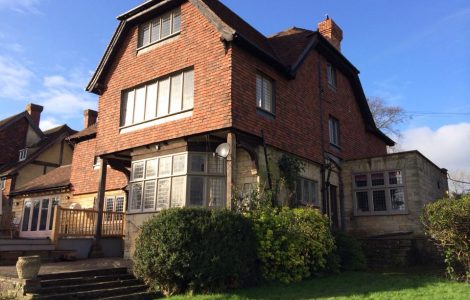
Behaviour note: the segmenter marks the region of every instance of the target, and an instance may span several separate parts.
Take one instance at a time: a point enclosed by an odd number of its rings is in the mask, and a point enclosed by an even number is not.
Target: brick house
[[[9,230],[10,223],[13,218],[20,218],[22,213],[13,203],[11,195],[15,190],[20,188],[32,180],[57,168],[71,163],[73,148],[65,142],[67,136],[76,133],[66,125],[60,126],[43,132],[39,127],[40,118],[43,107],[35,104],[28,104],[25,111],[0,121],[0,164],[1,193],[0,212],[0,230]],[[23,207],[23,203],[18,207]]]
[[[421,234],[418,218],[424,203],[444,196],[447,189],[446,173],[417,152],[387,155],[387,147],[395,144],[376,127],[358,76],[359,72],[341,53],[342,30],[329,18],[318,24],[318,31],[293,27],[269,37],[264,36],[217,0],[150,0],[118,17],[119,25],[87,88],[91,92],[99,95],[99,122],[71,139],[88,154],[87,158],[73,163],[71,177],[77,182],[74,199],[95,194],[99,203],[104,205],[106,196],[126,185],[127,203],[125,254],[128,258],[133,253],[133,241],[143,221],[163,209],[183,206],[230,207],[233,193],[274,185],[278,170],[277,163],[284,153],[293,156],[305,162],[305,168],[297,182],[296,198],[299,203],[316,206],[329,216],[334,227],[366,235],[412,232]],[[99,170],[88,176],[83,170],[91,170],[95,156],[100,159]],[[420,177],[429,178],[428,193],[419,188]],[[226,148],[226,157],[213,155],[220,144]],[[107,174],[109,169],[123,174],[114,176]],[[401,226],[389,225],[398,221]]]

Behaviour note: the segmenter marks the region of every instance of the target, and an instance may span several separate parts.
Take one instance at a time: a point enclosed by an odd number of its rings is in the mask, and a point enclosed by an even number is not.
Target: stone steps
[[[126,268],[116,268],[112,269],[107,269],[88,271],[44,275],[38,276],[42,287],[35,293],[26,295],[32,299],[155,299],[157,295],[155,293],[149,292],[147,286],[127,272]]]
[[[75,251],[71,250],[30,250],[26,251],[4,251],[0,252],[0,266],[10,266],[15,265],[17,261],[20,256],[28,256],[39,255],[43,263],[62,261],[68,261],[75,260]]]

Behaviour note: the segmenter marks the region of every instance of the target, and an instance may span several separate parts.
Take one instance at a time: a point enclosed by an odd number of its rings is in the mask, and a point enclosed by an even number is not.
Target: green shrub
[[[327,258],[334,248],[334,240],[329,228],[329,220],[317,210],[312,208],[293,209],[285,208],[275,208],[273,209],[265,209],[253,212],[249,216],[253,220],[255,232],[258,240],[258,257],[263,278],[268,281],[278,281],[286,283],[297,281],[310,277],[313,273],[326,269],[327,265]]]
[[[452,278],[470,281],[470,196],[466,196],[459,200],[455,200],[443,199],[427,205],[426,204],[422,218],[426,234],[443,250],[448,273]]]
[[[365,255],[360,242],[353,237],[343,232],[335,232],[336,249],[336,253],[339,258],[340,269],[344,271],[360,271],[365,270],[367,266],[366,259]]]
[[[256,242],[252,227],[251,222],[240,214],[223,210],[216,210],[194,209],[184,208],[186,209],[172,209],[165,211],[154,217],[144,224],[141,232],[136,242],[136,249],[134,257],[135,266],[134,271],[137,276],[142,279],[153,288],[167,295],[190,292],[211,292],[243,286],[256,279]]]

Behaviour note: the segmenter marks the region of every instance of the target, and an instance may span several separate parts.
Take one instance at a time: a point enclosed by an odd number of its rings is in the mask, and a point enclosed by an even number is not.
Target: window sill
[[[181,34],[181,31],[179,31],[177,32],[172,34],[164,38],[149,44],[139,47],[138,46],[136,50],[138,54],[139,53],[146,49],[159,44],[163,44],[163,42],[168,41],[168,40]]]
[[[120,134],[123,134],[154,126],[160,125],[169,122],[191,117],[193,113],[193,109],[189,109],[189,110],[182,111],[177,113],[171,114],[158,118],[130,125],[122,126],[119,128]]]
[[[275,115],[275,114],[262,108],[258,107],[255,109],[257,110],[257,114],[266,118],[271,119],[269,120],[274,120],[276,116]]]

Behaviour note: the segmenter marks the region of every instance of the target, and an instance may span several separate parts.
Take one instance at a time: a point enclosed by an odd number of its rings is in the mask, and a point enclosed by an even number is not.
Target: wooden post
[[[227,208],[231,210],[232,204],[232,197],[236,183],[236,175],[237,171],[236,168],[237,160],[236,162],[237,151],[236,144],[237,146],[236,139],[236,135],[233,133],[228,133],[227,138],[227,142],[230,147],[230,152],[227,158],[227,176],[226,181],[227,191],[226,195],[227,201]]]
[[[99,185],[97,197],[98,211],[96,224],[95,231],[95,236],[90,256],[93,258],[103,257],[103,253],[100,244],[102,233],[103,213],[105,193],[106,191],[106,180],[108,161],[103,158],[102,161],[100,171]]]
[[[53,244],[57,247],[59,238],[60,224],[60,211],[61,207],[58,205],[57,205],[54,210],[53,219],[53,223],[51,240]]]

